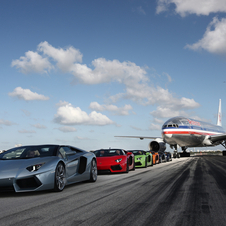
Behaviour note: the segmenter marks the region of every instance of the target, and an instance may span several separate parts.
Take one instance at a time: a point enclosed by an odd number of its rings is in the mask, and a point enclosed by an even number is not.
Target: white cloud
[[[41,43],[38,46],[38,51],[43,52],[46,56],[50,57],[57,62],[57,66],[64,72],[66,72],[70,71],[71,68],[75,62],[82,62],[82,55],[79,50],[78,50],[71,46],[66,49],[58,48],[58,49],[54,47],[47,42],[46,41]]]
[[[151,112],[150,114],[154,117],[156,117],[155,120],[155,122],[157,122],[157,118],[168,118],[178,116],[188,116],[188,114],[184,111],[186,110],[195,109],[193,108],[198,108],[200,105],[192,99],[190,99],[182,97],[181,99],[172,98],[172,100],[168,102],[160,102],[159,105],[156,110]]]
[[[100,113],[95,112],[97,111],[92,111],[89,115],[78,107],[74,107],[70,104],[67,105],[63,106],[62,106],[58,108],[57,113],[54,120],[57,123],[65,125],[74,125],[78,124],[93,125],[106,125],[113,124],[113,121],[111,120],[106,116]]]
[[[100,105],[99,103],[95,102],[91,102],[89,107],[94,110],[99,111],[103,111],[107,109],[103,106],[105,105]]]
[[[153,120],[154,122],[162,125],[164,122],[162,119],[154,118]]]
[[[71,72],[75,77],[76,79],[82,83],[87,84],[97,84],[106,83],[114,81],[121,83],[126,83],[128,84],[132,82],[146,81],[149,79],[145,76],[146,72],[146,71],[134,63],[130,62],[122,62],[122,63],[117,60],[112,60],[112,61],[104,59],[105,58],[99,58],[92,61],[92,64],[94,68],[93,70],[86,65],[84,64],[79,64],[77,63],[73,65]]]
[[[117,100],[118,97],[122,98],[122,97],[133,100],[139,104],[146,105],[155,105],[153,104],[162,105],[169,105],[173,108],[191,109],[199,107],[199,104],[197,103],[192,99],[184,98],[185,97],[180,98],[180,99],[173,96],[168,90],[158,86],[159,87],[151,87],[147,84],[143,83],[144,84],[135,83],[126,87],[126,92],[127,93],[118,95],[117,97],[115,96],[109,97],[113,100]]]
[[[29,130],[23,129],[24,130],[20,130],[17,132],[22,133],[37,133],[33,130]]]
[[[14,66],[19,69],[22,73],[26,74],[34,72],[37,73],[46,73],[55,67],[50,62],[51,59],[57,63],[56,66],[61,70],[64,72],[70,72],[73,65],[77,62],[82,62],[82,55],[79,50],[78,50],[71,46],[65,49],[60,48],[56,48],[50,45],[48,42],[44,41],[39,44],[37,50],[39,51],[37,52],[29,51],[25,53],[25,56],[21,56],[19,59],[15,60],[12,61],[11,66],[14,67]],[[45,56],[41,56],[38,52],[39,52],[43,54]]]
[[[64,101],[61,101],[55,105],[59,107],[61,106],[65,106],[69,104],[69,102]]]
[[[212,21],[208,26],[204,35],[202,39],[198,41],[198,42],[191,45],[186,45],[185,49],[186,48],[189,48],[193,50],[196,50],[203,49],[211,53],[218,54],[225,54],[226,52],[226,18],[222,18],[221,20],[218,20],[218,18],[214,17]]]
[[[40,55],[37,52],[29,51],[25,53],[25,56],[21,56],[20,59],[14,60],[12,61],[11,66],[14,67],[14,66],[19,69],[22,73],[26,74],[34,72],[37,73],[47,73],[47,71],[48,71],[53,68],[53,67],[47,58],[45,58]]]
[[[172,108],[177,110],[181,109],[185,109],[186,110],[188,109],[192,109],[200,107],[200,103],[199,105],[198,103],[193,100],[195,99],[190,99],[183,97],[180,99],[178,99],[174,98],[171,102],[167,104],[168,106],[172,104]]]
[[[59,130],[66,133],[69,132],[74,132],[78,131],[74,128],[69,126],[62,126],[64,127],[59,127],[58,130]]]
[[[120,99],[125,97],[125,93],[119,93],[114,95],[109,97],[109,100],[114,103],[115,103]]]
[[[43,125],[42,125],[38,123],[39,124],[31,125],[34,127],[40,129],[45,129],[47,127]]]
[[[83,137],[77,136],[74,138],[77,140],[89,140],[91,139],[87,137]]]
[[[9,96],[16,97],[19,99],[26,100],[26,101],[39,100],[49,100],[49,97],[47,97],[43,95],[35,93],[28,89],[24,89],[20,87],[18,87],[14,89],[14,91],[8,94]]]
[[[82,64],[82,55],[78,50],[73,47],[69,47],[65,49],[52,47],[48,42],[43,42],[38,45],[38,50],[51,59],[56,62],[56,67],[65,72],[71,73],[74,77],[74,81],[77,82],[90,85],[114,82],[125,85],[125,93],[117,93],[109,97],[110,101],[116,103],[120,98],[129,99],[141,105],[161,105],[162,107],[166,107],[170,105],[172,109],[176,108],[189,109],[200,106],[194,100],[185,98],[176,98],[166,89],[160,87],[150,86],[150,81],[147,75],[147,68],[143,68],[130,61],[121,62],[117,60],[107,60],[104,58],[99,58],[92,61],[92,66],[88,67],[86,64]],[[115,114],[127,115],[132,108],[129,104],[122,107],[118,107],[115,105],[110,104],[106,105],[101,105],[96,102],[91,104],[90,106],[94,111],[88,115],[79,108],[74,108],[67,103],[61,101],[58,105],[58,112],[55,118],[56,121],[62,124],[95,124],[99,125],[104,124],[112,124],[113,122],[104,115],[97,113],[96,111],[108,111],[112,112]],[[17,96],[24,99],[28,95],[18,93]],[[162,73],[167,77],[169,82],[173,81],[167,73]]]
[[[32,113],[24,109],[22,109],[22,111],[26,116],[30,116],[31,114]]]
[[[0,125],[4,125],[9,126],[16,124],[7,120],[0,119]]]
[[[56,139],[56,141],[61,143],[64,144],[70,142],[70,140],[62,139]]]
[[[164,74],[167,78],[169,82],[172,82],[172,80],[171,76],[167,73],[163,72],[163,76]]]
[[[146,13],[143,8],[142,6],[138,6],[140,7],[136,7],[138,8],[136,9],[139,14],[147,15],[146,14]]]
[[[131,128],[139,131],[142,131],[142,129],[134,126],[130,126]]]
[[[167,107],[168,105],[172,109],[185,109],[183,110],[191,109],[199,107],[199,104],[192,99],[184,98],[177,98],[172,95],[168,90],[158,86],[158,87],[151,86],[148,84],[149,80],[147,76],[145,70],[137,66],[133,63],[129,63],[129,64],[125,62],[121,63],[118,61],[107,61],[101,58],[102,59],[97,59],[98,63],[92,64],[96,66],[94,70],[87,67],[87,71],[89,68],[90,76],[79,74],[81,75],[80,80],[83,76],[83,82],[87,82],[89,84],[95,80],[95,83],[104,82],[110,82],[111,79],[116,81],[125,85],[125,93],[119,93],[108,98],[113,102],[117,102],[120,98],[129,99],[142,105],[153,105],[155,104]],[[114,112],[120,112],[120,110],[124,110],[122,114],[126,114],[133,108],[129,105],[124,107],[126,109],[119,108],[114,105],[101,105],[94,101],[89,107],[98,111],[102,111],[106,110]],[[166,73],[163,74],[167,76],[169,82],[171,81],[171,77]],[[116,77],[113,77],[115,73]]]
[[[160,13],[167,10],[171,4],[174,4],[176,6],[175,11],[182,16],[185,16],[189,14],[205,15],[209,15],[210,13],[225,12],[226,12],[226,1],[224,0],[158,0],[158,3],[156,11],[158,13]]]
[[[163,106],[159,106],[158,105],[157,110],[151,112],[150,114],[155,117],[160,118],[169,118],[177,116],[186,115],[187,115],[184,111],[176,110],[175,110],[172,105],[172,108]]]
[[[161,130],[162,125],[157,124],[153,123],[152,122],[149,128],[151,130]]]
[[[89,107],[93,110],[100,111],[109,111],[117,115],[129,115],[129,111],[133,109],[131,105],[126,105],[123,107],[118,107],[115,105],[110,104],[108,105],[100,105],[99,103],[95,102],[91,102]]]

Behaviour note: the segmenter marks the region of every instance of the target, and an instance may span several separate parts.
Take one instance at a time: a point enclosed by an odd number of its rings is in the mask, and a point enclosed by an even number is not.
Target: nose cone
[[[166,130],[163,130],[162,133],[162,137],[165,142],[169,143],[170,142],[172,137],[172,133],[168,133],[170,132]]]
[[[171,138],[172,136],[172,134],[167,133],[163,133],[164,138]]]

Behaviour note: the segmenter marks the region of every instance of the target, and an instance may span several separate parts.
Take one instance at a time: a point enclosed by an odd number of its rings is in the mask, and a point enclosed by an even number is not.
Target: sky
[[[113,137],[125,135],[161,137],[161,128],[163,123],[170,118],[178,115],[205,121],[216,124],[219,99],[222,99],[223,127],[226,128],[226,76],[226,0],[81,0],[10,0],[0,2],[0,48],[1,52],[0,83],[1,106],[0,111],[0,150],[8,149],[18,145],[51,144],[67,144],[87,150],[93,150],[104,148],[142,149],[147,150],[150,140],[146,140],[119,138]],[[173,151],[168,146],[167,151]]]

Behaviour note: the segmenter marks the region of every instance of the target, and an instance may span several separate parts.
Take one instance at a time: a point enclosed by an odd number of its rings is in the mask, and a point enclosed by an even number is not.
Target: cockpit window
[[[173,118],[172,118],[165,122],[163,126],[162,125],[162,129],[169,128],[179,128],[179,125],[183,125],[182,121],[183,122],[187,119],[183,117],[175,117]]]
[[[178,128],[178,125],[176,124],[168,124],[167,127],[174,127]]]
[[[164,128],[178,128],[178,124],[167,124],[162,127]]]

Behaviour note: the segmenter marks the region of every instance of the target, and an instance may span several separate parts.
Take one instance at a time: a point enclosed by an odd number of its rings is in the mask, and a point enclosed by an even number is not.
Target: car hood
[[[99,157],[95,158],[97,159],[97,164],[100,163],[105,163],[103,162],[108,163],[115,163],[115,160],[122,158],[124,160],[128,159],[127,158],[127,156],[123,155],[119,155],[117,156],[103,157]]]
[[[37,164],[45,163],[44,165],[48,164],[49,165],[51,161],[52,161],[54,157],[39,157],[35,158],[26,159],[8,160],[0,160],[0,179],[5,178],[14,178],[19,176],[26,176],[34,174],[34,173],[37,174],[37,171],[33,172],[29,172],[26,168]],[[40,172],[43,171],[42,166],[40,171]]]

